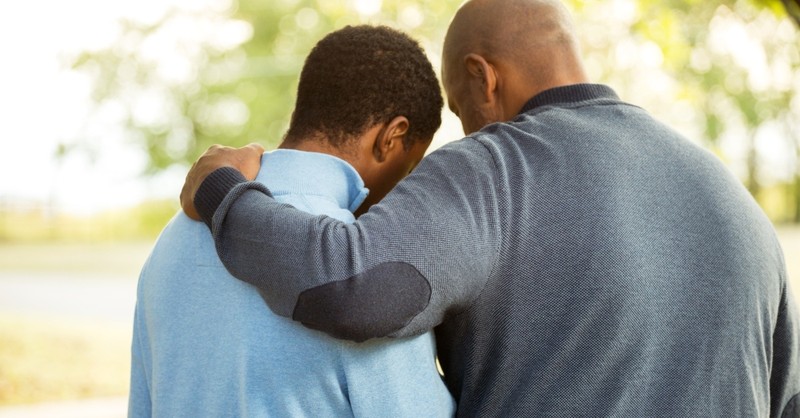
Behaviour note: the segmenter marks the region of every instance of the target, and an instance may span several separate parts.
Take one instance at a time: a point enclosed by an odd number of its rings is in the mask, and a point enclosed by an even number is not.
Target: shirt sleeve
[[[134,318],[134,325],[131,354],[131,366],[130,383],[128,405],[128,418],[148,418],[152,416],[152,405],[150,393],[150,386],[148,376],[149,369],[145,363],[149,363],[148,346],[141,343],[142,339],[146,339],[146,329],[142,313],[140,301],[142,300],[140,292],[136,306]]]
[[[339,338],[361,341],[374,337],[415,335],[430,329],[441,322],[446,315],[459,312],[478,296],[489,277],[496,261],[500,237],[497,212],[499,202],[494,159],[484,145],[474,139],[467,138],[447,145],[425,158],[411,175],[404,180],[381,202],[351,225],[323,216],[314,216],[275,201],[263,185],[253,182],[227,182],[225,193],[219,193],[211,175],[201,186],[195,201],[207,201],[209,195],[225,195],[219,204],[203,204],[204,218],[209,219],[219,257],[233,276],[259,287],[272,311]]]

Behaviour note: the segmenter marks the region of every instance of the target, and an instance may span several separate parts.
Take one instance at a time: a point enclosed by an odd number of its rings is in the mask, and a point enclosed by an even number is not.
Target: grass
[[[0,406],[111,396],[126,396],[128,389],[131,329],[129,325],[99,320],[81,320],[0,313]],[[152,241],[139,242],[71,243],[45,243],[0,244],[0,272],[54,273],[95,277],[99,280],[116,279],[135,280],[152,246]]]
[[[57,213],[41,205],[24,208],[7,208],[0,205],[0,242],[18,243],[23,242],[51,242],[55,241],[110,242],[136,240],[151,240],[156,237],[166,223],[179,209],[177,199],[158,201],[148,201],[134,207],[107,211],[89,216],[70,215]]]
[[[128,390],[130,330],[126,327],[95,322],[81,322],[50,318],[37,318],[2,315],[0,319],[0,405],[9,405],[61,400],[108,396],[125,396]]]

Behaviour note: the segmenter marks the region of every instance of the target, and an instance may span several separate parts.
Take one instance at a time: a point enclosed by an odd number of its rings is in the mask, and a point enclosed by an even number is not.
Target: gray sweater
[[[246,181],[232,169],[216,170],[202,185],[195,202],[212,229],[220,258],[234,276],[260,287],[271,310],[338,337],[359,340],[382,336],[408,336],[436,327],[438,351],[448,387],[458,401],[458,416],[492,417],[535,416],[565,417],[582,416],[691,417],[800,416],[800,319],[789,289],[781,250],[771,224],[748,193],[717,159],[634,106],[622,102],[610,88],[599,85],[576,85],[549,90],[534,97],[512,122],[494,124],[432,153],[378,205],[351,225],[323,216],[314,217],[273,200],[261,184]]]

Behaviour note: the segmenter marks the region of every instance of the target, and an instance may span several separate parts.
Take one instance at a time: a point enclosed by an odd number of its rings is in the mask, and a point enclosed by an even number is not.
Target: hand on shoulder
[[[181,205],[186,215],[195,220],[201,219],[194,205],[194,199],[196,192],[207,176],[219,168],[228,167],[236,169],[248,180],[254,180],[260,168],[261,157],[264,152],[264,148],[260,144],[252,143],[240,148],[236,148],[218,145],[213,145],[206,151],[199,158],[192,166],[187,174],[180,196]]]

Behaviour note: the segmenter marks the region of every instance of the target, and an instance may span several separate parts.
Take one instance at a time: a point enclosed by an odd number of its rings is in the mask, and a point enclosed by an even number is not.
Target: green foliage
[[[225,49],[215,48],[204,41],[195,40],[200,52],[175,51],[193,61],[195,76],[185,80],[169,80],[160,75],[166,64],[145,57],[145,52],[155,40],[168,35],[170,25],[187,17],[185,13],[173,11],[154,23],[123,22],[122,36],[107,49],[83,53],[72,61],[73,68],[93,75],[93,95],[99,114],[112,107],[121,112],[126,135],[133,143],[139,144],[149,156],[149,172],[156,172],[176,163],[189,164],[210,145],[220,143],[231,146],[239,146],[258,141],[268,148],[276,146],[281,140],[291,114],[298,77],[304,58],[316,42],[327,33],[348,24],[374,23],[409,29],[430,48],[434,37],[439,45],[449,17],[457,5],[458,1],[387,1],[380,13],[367,17],[355,13],[350,1],[297,0],[271,2],[240,0],[236,8],[210,16],[195,11],[190,17],[207,20],[223,19],[248,23],[253,32],[248,41]],[[156,100],[164,115],[141,117],[139,108],[149,95]],[[81,145],[91,152],[91,138],[86,138]]]
[[[271,149],[279,143],[290,119],[299,70],[308,51],[324,34],[348,24],[386,24],[406,31],[419,39],[437,67],[445,30],[461,0],[434,1],[382,0],[380,10],[359,11],[355,0],[241,0],[228,10],[173,10],[155,22],[123,22],[119,38],[104,50],[87,52],[73,59],[74,68],[92,75],[97,113],[118,115],[126,137],[149,155],[149,172],[154,173],[175,164],[187,165],[214,142],[237,147],[255,141]],[[777,0],[724,0],[713,2],[698,0],[622,0],[611,2],[567,0],[575,14],[590,73],[596,81],[611,84],[627,100],[645,107],[671,125],[680,125],[696,134],[690,136],[721,154],[728,148],[722,139],[740,141],[749,152],[742,176],[756,196],[763,183],[763,161],[758,157],[755,137],[764,124],[775,122],[790,126],[798,119],[800,72],[797,25],[792,25],[783,4]],[[206,35],[180,36],[172,55],[183,58],[190,67],[187,77],[170,77],[170,60],[153,58],[153,44],[176,37],[174,27],[188,18],[209,23]],[[227,34],[227,24],[249,27],[250,35],[229,43],[215,42],[215,33]],[[63,147],[61,153],[92,149],[91,136]],[[794,153],[800,154],[800,136],[787,128]],[[784,187],[788,202],[795,198],[795,187]],[[800,179],[800,169],[795,162],[794,172]]]

